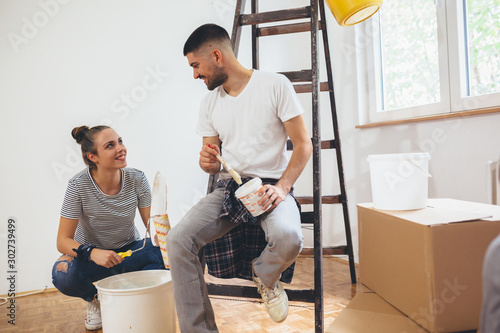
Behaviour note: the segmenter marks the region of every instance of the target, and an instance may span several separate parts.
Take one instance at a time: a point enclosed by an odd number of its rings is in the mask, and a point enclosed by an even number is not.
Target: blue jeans
[[[238,225],[227,220],[219,218],[224,196],[224,188],[218,188],[197,203],[167,235],[167,249],[171,271],[174,295],[180,328],[182,333],[218,332],[214,317],[214,313],[209,299],[204,277],[204,268],[200,262],[199,253],[203,246],[227,233]],[[294,199],[289,194],[274,210],[262,216],[261,225],[266,235],[267,246],[254,263],[254,270],[264,284],[271,286],[278,281],[282,272],[295,261],[302,248],[302,242],[303,238],[301,228],[300,215]]]
[[[97,292],[93,282],[97,281],[110,276],[123,273],[144,270],[165,269],[160,248],[154,246],[148,237],[145,247],[142,250],[135,252],[130,256],[125,258],[121,263],[110,268],[103,267],[91,261],[86,262],[67,255],[62,255],[54,265],[52,271],[52,281],[55,287],[62,293],[68,296],[79,297],[87,301],[92,301]],[[124,252],[130,249],[134,250],[142,247],[144,240],[140,240],[113,251],[118,252]]]

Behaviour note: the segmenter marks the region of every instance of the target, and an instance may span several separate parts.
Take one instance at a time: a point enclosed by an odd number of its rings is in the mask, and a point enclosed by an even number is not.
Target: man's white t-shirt
[[[231,96],[226,93],[222,85],[212,91],[202,100],[197,127],[197,134],[206,137],[219,136],[222,143],[222,157],[230,164],[232,168],[243,176],[279,179],[289,163],[286,153],[286,141],[288,137],[283,123],[302,114],[304,111],[291,83],[284,75],[254,70],[250,79],[243,91],[236,97]],[[220,174],[220,179],[231,178],[227,171],[223,170]]]

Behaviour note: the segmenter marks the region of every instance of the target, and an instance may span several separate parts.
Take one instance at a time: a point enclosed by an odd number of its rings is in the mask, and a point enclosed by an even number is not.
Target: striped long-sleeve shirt
[[[103,194],[91,176],[89,168],[83,170],[70,179],[68,185],[61,211],[61,217],[79,220],[74,239],[83,244],[92,244],[101,249],[118,249],[139,238],[139,233],[134,224],[134,220],[137,208],[151,206],[151,192],[148,181],[142,171],[132,168],[122,168],[122,187],[119,193],[112,195]]]

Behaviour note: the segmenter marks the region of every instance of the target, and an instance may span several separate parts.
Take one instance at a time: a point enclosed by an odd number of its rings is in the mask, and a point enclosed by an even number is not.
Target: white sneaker
[[[271,288],[264,285],[253,271],[253,280],[257,286],[259,292],[266,307],[266,309],[272,320],[279,323],[284,321],[287,317],[288,313],[288,298],[286,293],[280,281],[277,281],[275,285]],[[252,272],[253,270],[253,264],[252,266]]]
[[[99,300],[96,297],[93,301],[89,302],[87,302],[87,316],[85,322],[85,326],[87,330],[97,330],[102,328],[102,322],[101,317],[100,304]]]

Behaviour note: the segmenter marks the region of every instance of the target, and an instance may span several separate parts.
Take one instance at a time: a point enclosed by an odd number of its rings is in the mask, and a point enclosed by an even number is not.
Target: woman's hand
[[[110,268],[122,262],[123,260],[116,252],[109,250],[104,250],[95,248],[91,251],[90,255],[90,259],[97,264],[104,267],[109,268]]]

